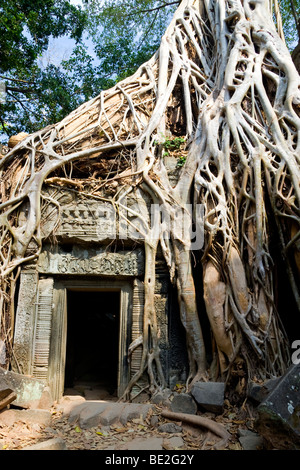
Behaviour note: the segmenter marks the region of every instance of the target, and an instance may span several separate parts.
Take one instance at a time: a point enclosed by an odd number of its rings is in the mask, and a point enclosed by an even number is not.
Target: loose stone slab
[[[57,404],[57,408],[60,412],[61,410],[65,416],[66,416],[70,415],[71,411],[79,406],[84,405],[86,402],[85,398],[79,395],[75,395],[77,396],[65,396],[60,400],[58,406]]]
[[[261,404],[257,407],[258,417],[255,425],[256,429],[274,448],[287,450],[300,449],[300,364],[296,365],[292,365],[281,379],[275,388]]]
[[[169,438],[166,440],[169,448],[170,446],[173,449],[180,448],[184,446],[184,442],[182,438],[179,436],[176,436]]]
[[[6,426],[10,427],[13,426],[16,421],[16,414],[14,409],[6,409],[8,410],[3,410],[0,414],[0,424]]]
[[[63,439],[59,438],[54,438],[46,441],[23,448],[22,450],[67,450],[67,447]]]
[[[53,400],[51,392],[49,387],[45,387],[44,391],[42,393],[41,398],[38,405],[38,409],[42,409],[49,410],[53,404]]]
[[[191,414],[196,414],[197,410],[197,405],[193,398],[190,394],[182,393],[180,394],[175,394],[170,406],[171,411],[175,412]]]
[[[239,429],[238,432],[239,437],[239,441],[244,451],[245,450],[259,450],[263,449],[263,437],[258,435],[258,434],[249,430]]]
[[[69,422],[72,424],[78,423],[81,428],[85,429],[97,426],[101,424],[103,426],[109,426],[117,422],[119,422],[124,425],[129,421],[136,418],[145,419],[152,405],[135,404],[129,403],[103,402],[98,401],[90,402],[87,401],[74,407],[69,414]]]
[[[160,432],[171,433],[178,433],[182,431],[182,427],[178,425],[175,423],[165,423],[161,425],[156,429]]]
[[[278,383],[280,379],[281,378],[274,378],[276,379],[271,379],[262,384],[259,384],[252,382],[249,383],[247,392],[247,396],[256,402],[259,403],[266,399],[269,394],[275,387]]]
[[[171,402],[170,398],[172,395],[172,391],[169,389],[164,389],[164,390],[158,393],[151,398],[151,403],[159,405],[163,405],[169,407],[170,407]]]
[[[84,429],[85,429],[92,427],[97,426],[101,423],[106,424],[102,422],[102,416],[107,410],[109,406],[108,403],[98,403],[98,404],[92,407],[88,406],[80,413],[79,425]],[[107,425],[111,424],[107,418]]]
[[[6,372],[4,369],[0,368],[0,410],[4,409],[6,407],[11,403],[17,398],[17,396],[15,392],[9,383],[6,376]]]
[[[0,367],[0,382],[6,382],[9,388],[11,388],[16,394],[16,398],[14,401],[14,405],[25,408],[32,408],[37,406],[42,396],[43,392],[45,388],[45,384],[42,380],[35,379],[10,371],[5,370]]]
[[[116,447],[117,450],[162,450],[163,448],[163,438],[155,437],[151,437],[146,439],[142,438],[136,438],[129,442]]]
[[[136,419],[141,418],[143,421],[152,407],[152,406],[148,404],[139,404],[129,403],[131,404],[126,404],[123,410],[122,411],[120,418],[120,422],[124,425],[129,421],[133,419]]]
[[[104,411],[100,414],[100,423],[104,426],[109,426],[119,421],[120,421],[122,413],[125,407],[125,403],[113,403],[108,405]]]
[[[79,423],[80,427],[85,428],[92,427],[98,425],[100,421],[100,414],[105,410],[107,406],[107,402],[85,402],[76,406],[70,411],[69,418],[69,422],[72,424]]]
[[[191,390],[191,394],[194,398],[198,404],[207,410],[216,413],[222,413],[224,404],[224,400],[225,384],[222,382],[196,382],[193,386]]]

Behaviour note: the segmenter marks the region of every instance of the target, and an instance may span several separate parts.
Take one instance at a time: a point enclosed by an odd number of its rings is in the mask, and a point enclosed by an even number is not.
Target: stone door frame
[[[67,320],[67,294],[68,290],[88,292],[120,292],[119,341],[117,381],[117,391],[118,397],[121,397],[129,381],[129,364],[127,358],[128,347],[130,343],[131,336],[132,306],[132,283],[128,281],[117,280],[93,279],[86,280],[80,279],[67,280],[54,278],[53,303],[53,311],[49,359],[48,382],[55,400],[59,399],[63,395],[66,358]]]

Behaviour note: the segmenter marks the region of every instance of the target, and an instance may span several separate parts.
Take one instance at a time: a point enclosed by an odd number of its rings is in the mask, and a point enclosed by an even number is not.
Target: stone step
[[[144,420],[153,405],[149,404],[126,403],[93,401],[86,401],[88,402],[81,403],[74,407],[72,409],[69,415],[69,422],[73,424],[77,423],[83,429],[94,427],[100,425],[105,426],[109,426],[118,422],[124,425],[129,421],[133,419],[140,419]]]

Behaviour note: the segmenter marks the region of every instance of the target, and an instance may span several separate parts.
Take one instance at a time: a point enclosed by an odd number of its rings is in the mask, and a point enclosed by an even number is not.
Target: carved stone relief
[[[26,375],[31,375],[32,354],[33,342],[33,336],[35,320],[38,283],[38,274],[36,271],[28,270],[29,271],[23,270],[21,274],[17,309],[16,314],[16,318],[14,340],[14,352],[12,364],[12,368],[15,372]]]
[[[39,379],[46,381],[48,377],[49,359],[53,308],[53,288],[54,282],[53,278],[48,278],[46,279],[40,279],[38,289],[37,296],[35,320],[34,328],[33,343],[32,366],[32,376]]]
[[[148,224],[149,222],[147,202],[138,188],[131,197],[119,197],[119,202],[118,209],[111,203],[105,200],[80,197],[73,192],[66,189],[55,190],[49,188],[43,195],[44,199],[41,228],[42,236],[45,239],[54,233],[57,239],[61,241],[69,241],[94,242],[101,243],[111,241],[116,239],[129,240],[141,240],[145,231],[144,221]],[[20,216],[26,217],[25,213]]]
[[[133,251],[125,251],[113,253],[106,252],[103,248],[97,249],[83,249],[78,247],[74,247],[71,252],[65,252],[60,246],[55,249],[44,249],[39,258],[38,263],[38,272],[48,274],[66,274],[89,275],[116,276],[141,276],[144,272],[144,257],[143,252],[140,248]]]

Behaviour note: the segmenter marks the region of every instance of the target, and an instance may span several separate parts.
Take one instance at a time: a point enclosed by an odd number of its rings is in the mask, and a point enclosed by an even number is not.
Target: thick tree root
[[[145,300],[143,338],[139,344],[143,349],[140,369],[132,379],[126,392],[147,372],[151,394],[166,385],[160,361],[157,320],[154,303],[155,261],[159,243],[170,272],[170,280],[177,288],[180,317],[186,331],[189,366],[188,384],[203,377],[207,370],[201,315],[208,314],[217,354],[219,375],[228,381],[242,363],[244,376],[262,378],[281,375],[289,363],[288,343],[277,312],[271,244],[275,241],[281,248],[293,293],[300,312],[299,275],[296,271],[299,249],[300,217],[300,77],[282,40],[280,27],[276,32],[268,1],[236,0],[183,0],[163,38],[158,52],[133,75],[81,106],[60,122],[28,136],[0,161],[0,259],[1,293],[0,332],[10,354],[13,335],[13,303],[16,275],[23,264],[37,259],[42,249],[42,225],[45,212],[51,207],[59,222],[61,190],[64,186],[82,197],[107,202],[121,215],[124,208],[123,197],[141,191],[169,216],[170,224],[160,219],[154,232],[147,214],[130,209],[124,219],[133,227],[132,216],[139,220],[139,233],[143,235],[146,256],[145,277]],[[174,153],[181,165],[175,184],[165,163],[165,149],[180,135],[185,144]],[[202,266],[206,312],[198,312],[197,291],[193,270],[193,251]],[[200,247],[193,244],[190,230],[179,230],[178,220],[184,220],[183,227],[204,227],[204,242]],[[277,234],[269,228],[271,218],[277,225]],[[203,217],[198,214],[199,206],[204,208]],[[185,219],[178,217],[182,212],[189,216]]]
[[[224,426],[210,419],[201,417],[201,416],[182,413],[171,412],[167,410],[163,410],[161,414],[164,418],[178,421],[182,421],[188,424],[206,429],[222,439],[222,440],[217,443],[218,448],[222,447],[226,447],[231,436],[224,427]]]

